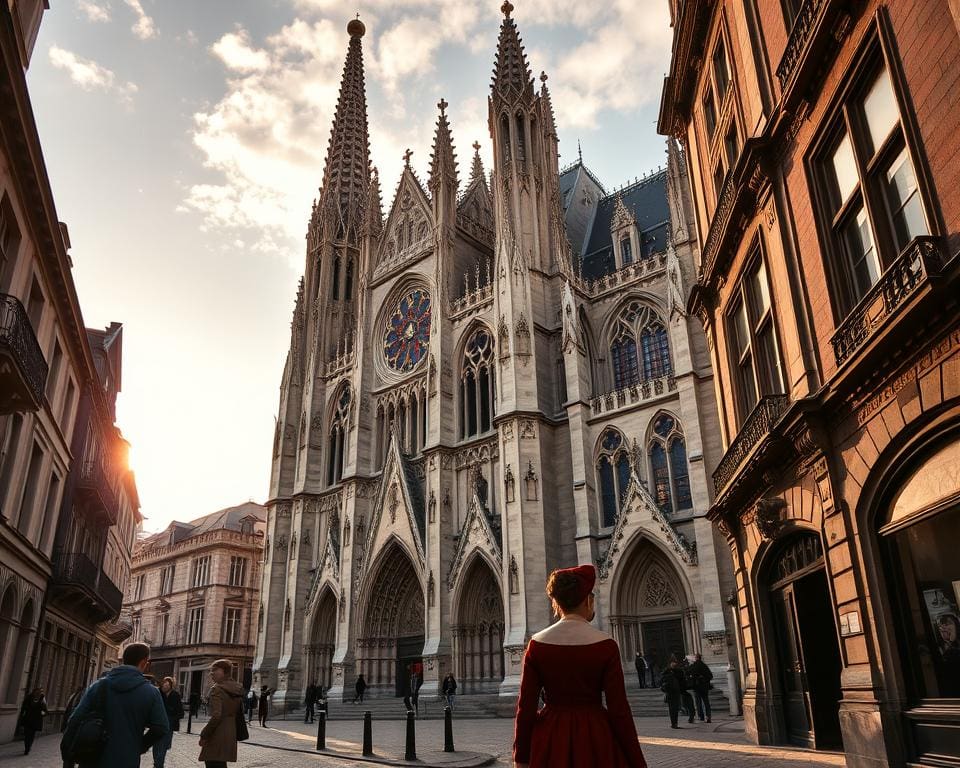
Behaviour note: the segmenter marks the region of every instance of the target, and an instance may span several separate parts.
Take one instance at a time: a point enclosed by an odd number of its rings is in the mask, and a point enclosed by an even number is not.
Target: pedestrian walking
[[[258,698],[252,687],[247,692],[245,698],[245,705],[247,720],[251,724],[254,711],[257,707]]]
[[[668,667],[661,676],[660,690],[665,694],[665,701],[668,707],[671,728],[678,729],[678,718],[681,706],[682,696],[686,685],[684,673],[676,656],[672,656]],[[693,722],[691,715],[689,722]]]
[[[687,717],[689,723],[694,723],[695,711],[694,701],[690,691],[689,671],[689,661],[686,656],[681,655],[679,656],[675,655],[678,661],[678,666],[682,676],[681,687],[681,706],[682,710]]]
[[[227,762],[237,762],[237,722],[243,708],[243,687],[229,676],[233,668],[229,660],[219,658],[210,665],[210,677],[213,684],[209,693],[209,708],[210,718],[200,733],[199,744],[201,748],[198,760],[204,762],[206,768],[227,768]]]
[[[603,766],[607,768],[646,768],[626,694],[619,648],[610,636],[591,625],[594,615],[596,570],[591,564],[552,572],[547,583],[547,593],[560,620],[531,637],[524,654],[520,691],[516,712],[513,758],[517,768],[581,768],[587,766]],[[542,691],[545,704],[538,712],[538,700]]]
[[[173,731],[180,731],[180,721],[184,714],[182,699],[179,693],[175,688],[175,680],[171,677],[164,677],[161,681],[159,690],[162,698],[170,729],[166,736],[154,744],[152,750],[154,768],[164,768],[166,755],[172,745]]]
[[[635,668],[637,673],[639,686],[641,688],[645,688],[646,664],[640,651],[637,650],[635,660]]]
[[[317,686],[311,682],[306,688],[304,701],[305,707],[304,724],[314,722],[315,712],[315,704],[317,696]]]
[[[79,702],[84,690],[83,686],[78,686],[67,700],[60,730],[62,733],[65,729],[73,710]]]
[[[358,703],[363,703],[364,693],[367,687],[367,683],[361,673],[357,678],[355,685],[355,697],[353,701],[354,704]]]
[[[189,700],[189,706],[191,717],[196,719],[199,713],[201,702],[201,696],[199,691],[194,690],[190,693]]]
[[[269,699],[275,691],[275,689],[269,689],[267,685],[262,685],[259,697],[258,710],[259,720],[260,727],[268,727],[267,722],[269,710]]]
[[[43,689],[38,687],[33,690],[25,699],[20,710],[20,720],[24,735],[24,755],[29,755],[37,732],[42,731],[44,718],[48,713]]]
[[[448,705],[452,711],[454,707],[454,700],[457,688],[457,684],[453,674],[452,673],[448,673],[443,682],[441,691]]]
[[[97,681],[90,685],[73,711],[61,741],[61,752],[64,762],[71,765],[80,761],[76,756],[79,749],[86,745],[78,743],[89,729],[79,727],[88,724],[88,715],[101,714],[106,739],[96,758],[83,760],[83,768],[139,768],[141,755],[164,737],[169,729],[169,722],[159,690],[150,685],[144,675],[150,665],[150,647],[142,643],[132,643],[124,648],[121,664],[113,668]]]
[[[692,691],[695,700],[697,715],[700,721],[712,722],[709,691],[712,686],[713,673],[710,669],[702,660],[702,654],[696,653],[694,662],[687,670],[688,683]]]
[[[653,650],[647,650],[643,657],[650,674],[650,685],[655,688],[659,685],[658,681],[656,677],[656,657]]]

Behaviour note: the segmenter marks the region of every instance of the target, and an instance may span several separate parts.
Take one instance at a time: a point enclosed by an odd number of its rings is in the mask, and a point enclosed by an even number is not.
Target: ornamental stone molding
[[[464,563],[475,550],[480,550],[490,562],[495,564],[494,573],[499,575],[502,570],[502,553],[500,544],[487,517],[487,512],[474,492],[468,505],[467,515],[461,528],[457,546],[447,578],[448,591],[454,590]]]

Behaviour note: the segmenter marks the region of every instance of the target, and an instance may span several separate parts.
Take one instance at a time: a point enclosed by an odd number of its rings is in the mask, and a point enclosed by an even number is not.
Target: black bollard
[[[372,718],[370,710],[364,712],[363,741],[362,752],[363,756],[369,756],[373,755],[372,740]]]
[[[452,711],[450,707],[446,705],[444,712],[444,752],[454,752],[453,732],[452,723]]]
[[[192,734],[192,714],[193,716],[192,708],[188,708],[188,716],[187,727],[186,734]]]
[[[412,710],[407,712],[406,737],[405,760],[412,761],[417,759],[416,754],[415,719],[415,714]]]
[[[322,710],[318,714],[318,724],[316,750],[325,750],[326,728],[326,712]]]

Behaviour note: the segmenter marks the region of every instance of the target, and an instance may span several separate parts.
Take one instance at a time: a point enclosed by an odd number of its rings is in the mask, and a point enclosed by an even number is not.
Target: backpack
[[[104,750],[109,739],[106,710],[108,686],[107,680],[101,680],[97,692],[97,699],[94,707],[79,718],[71,718],[61,742],[61,753],[66,761],[79,764],[97,763]]]

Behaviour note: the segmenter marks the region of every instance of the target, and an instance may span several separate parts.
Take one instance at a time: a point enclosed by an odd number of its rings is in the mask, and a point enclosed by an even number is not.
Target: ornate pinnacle
[[[501,9],[505,15],[500,31],[495,60],[493,84],[494,91],[498,91],[506,97],[512,89],[516,93],[523,94],[528,97],[532,96],[532,79],[522,44],[514,20],[509,16],[514,6],[506,0]]]
[[[441,116],[445,116],[445,110],[449,103],[445,101],[442,97],[439,103],[438,101],[438,107],[440,111]]]
[[[413,152],[411,149],[407,148],[403,156],[406,168],[410,168],[410,157],[412,156]]]
[[[505,0],[501,7],[502,12],[506,18],[510,18],[510,13],[514,10],[514,6],[510,2],[509,0]]]
[[[456,164],[455,153],[445,110],[448,105],[445,99],[441,99],[438,105],[440,113],[436,126],[431,161],[429,186],[435,195],[438,186],[441,182],[451,184],[455,193],[457,185]]]
[[[469,183],[471,185],[477,181],[478,179],[485,182],[485,176],[481,158],[479,152],[481,144],[476,140],[473,144],[474,152]]]

